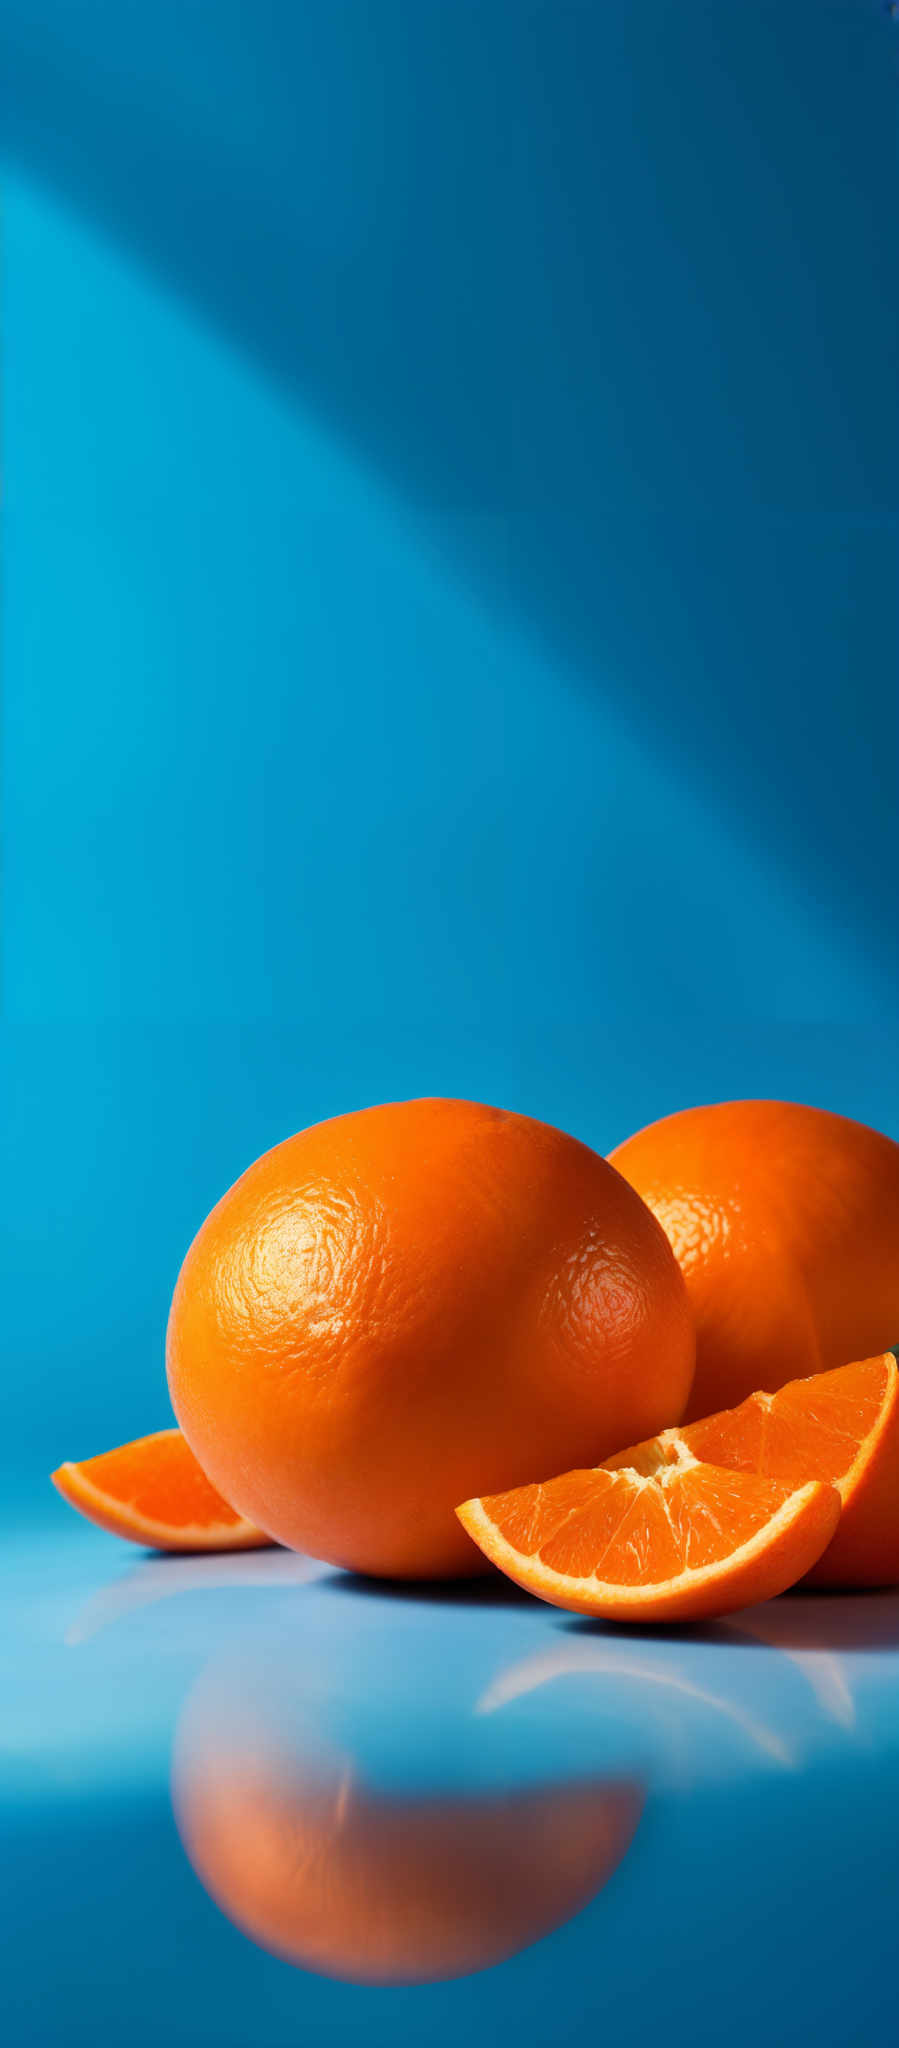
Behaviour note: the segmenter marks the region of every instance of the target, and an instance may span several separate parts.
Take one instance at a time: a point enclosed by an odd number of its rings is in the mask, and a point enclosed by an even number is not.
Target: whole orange
[[[599,1459],[681,1417],[693,1370],[694,1342],[686,1290],[662,1229],[620,1175],[588,1147],[546,1124],[489,1107],[438,1098],[386,1105],[332,1119],[281,1143],[252,1166],[213,1209],[187,1254],[174,1294],[166,1341],[169,1384],[178,1421],[203,1468],[228,1501],[276,1540],[334,1563],[376,1574],[427,1577],[485,1569],[482,1558],[453,1515],[458,1501]]]
[[[649,1126],[617,1148],[610,1158],[653,1210],[667,1232],[686,1279],[697,1327],[697,1361],[687,1420],[735,1405],[756,1390],[776,1391],[788,1381],[882,1352],[899,1341],[899,1145],[873,1129],[839,1115],[796,1104],[748,1100],[684,1110]]]

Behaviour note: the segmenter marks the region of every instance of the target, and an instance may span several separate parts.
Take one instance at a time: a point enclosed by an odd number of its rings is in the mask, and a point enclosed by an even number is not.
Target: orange
[[[891,1353],[789,1383],[774,1395],[756,1392],[743,1405],[660,1437],[666,1455],[677,1455],[679,1445],[699,1460],[794,1485],[810,1479],[828,1481],[839,1489],[843,1505],[839,1524],[832,1541],[807,1576],[809,1582],[823,1585],[871,1587],[899,1583],[899,1370]]]
[[[683,1111],[646,1128],[612,1152],[611,1160],[647,1202],[664,1226],[685,1274],[697,1328],[697,1368],[687,1411],[688,1420],[735,1404],[759,1388],[773,1392],[796,1374],[804,1376],[883,1352],[899,1342],[899,1144],[860,1123],[814,1108],[769,1101],[739,1101]]]
[[[570,1136],[530,1118],[467,1102],[431,1098],[379,1107],[333,1119],[287,1140],[259,1159],[217,1204],[190,1248],[177,1283],[168,1326],[168,1378],[177,1419],[205,1472],[241,1513],[282,1543],[339,1565],[388,1576],[441,1577],[485,1568],[453,1513],[455,1502],[473,1492],[511,1486],[586,1458],[598,1461],[623,1442],[680,1418],[690,1388],[694,1343],[686,1290],[664,1233],[633,1191],[608,1163]]]
[[[53,1483],[65,1499],[88,1519],[114,1535],[162,1550],[183,1551],[248,1549],[268,1543],[268,1537],[232,1509],[209,1482],[178,1429],[166,1429],[84,1461],[65,1463],[52,1474]]]
[[[834,1535],[841,1511],[838,1489],[816,1480],[799,1485],[696,1461],[671,1433],[624,1451],[609,1467],[572,1471],[546,1483],[465,1502],[457,1511],[463,1524],[489,1560],[530,1593],[571,1611],[616,1621],[694,1621],[723,1615],[779,1594],[810,1569]]]

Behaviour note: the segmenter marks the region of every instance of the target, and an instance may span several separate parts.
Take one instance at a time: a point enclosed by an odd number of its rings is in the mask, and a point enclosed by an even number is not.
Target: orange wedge
[[[64,1463],[51,1477],[60,1494],[81,1514],[111,1534],[165,1551],[215,1551],[248,1549],[268,1544],[271,1539],[233,1510],[209,1482],[178,1428],[170,1428],[147,1436],[87,1460]]]
[[[721,1412],[657,1439],[666,1456],[678,1457],[678,1445],[700,1460],[796,1486],[809,1479],[827,1481],[838,1488],[844,1506],[836,1535],[807,1575],[809,1584],[869,1588],[899,1582],[899,1372],[894,1355],[889,1353],[788,1383],[777,1394],[756,1393],[733,1410]]]
[[[676,1454],[672,1432],[622,1453],[616,1469],[576,1470],[544,1483],[467,1501],[457,1511],[462,1524],[490,1561],[521,1586],[550,1603],[578,1613],[624,1622],[683,1622],[720,1616],[779,1594],[810,1569],[831,1540],[841,1515],[838,1489],[820,1481],[794,1484],[698,1462],[687,1449]]]
[[[814,1585],[871,1587],[899,1582],[899,1368],[889,1353],[786,1384],[777,1394],[757,1393],[741,1404],[623,1451],[599,1468],[467,1503],[458,1511],[464,1526],[489,1558],[518,1583],[555,1604],[613,1619],[682,1620],[719,1615],[770,1597],[801,1578]]]

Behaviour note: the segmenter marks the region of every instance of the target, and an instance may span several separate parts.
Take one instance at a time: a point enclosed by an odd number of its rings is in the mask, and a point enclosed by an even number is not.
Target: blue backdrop
[[[6,546],[4,1016],[5,1461],[40,1500],[48,1466],[166,1422],[162,1332],[182,1251],[211,1203],[256,1153],[306,1122],[377,1099],[435,1091],[491,1099],[562,1123],[601,1148],[683,1103],[751,1092],[790,1095],[854,1113],[899,1135],[896,1041],[897,492],[896,27],[878,0],[523,4],[523,0],[192,0],[139,9],[82,0],[6,0],[0,30],[6,148]]]

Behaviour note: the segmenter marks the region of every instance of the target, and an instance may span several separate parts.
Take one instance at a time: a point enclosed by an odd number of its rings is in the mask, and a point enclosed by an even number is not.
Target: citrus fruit
[[[170,1427],[84,1461],[63,1463],[51,1476],[60,1494],[87,1519],[115,1535],[162,1550],[183,1551],[248,1549],[268,1543],[270,1539],[230,1507],[206,1477],[179,1430]]]
[[[613,1151],[611,1160],[647,1202],[664,1226],[685,1274],[696,1324],[697,1360],[687,1419],[733,1405],[758,1389],[774,1391],[795,1375],[808,1375],[882,1352],[899,1342],[899,1144],[858,1122],[814,1108],[770,1101],[740,1101],[682,1111],[650,1126]]]
[[[622,1453],[612,1469],[574,1470],[548,1482],[465,1502],[457,1511],[464,1526],[492,1563],[537,1597],[574,1612],[623,1622],[690,1621],[724,1615],[781,1593],[811,1568],[834,1534],[841,1513],[838,1489],[817,1480],[798,1485],[695,1461],[689,1452],[677,1452],[670,1437],[658,1437]]]
[[[807,1582],[832,1586],[875,1587],[899,1582],[899,1370],[891,1353],[789,1383],[773,1395],[758,1392],[736,1408],[666,1433],[658,1440],[676,1455],[680,1445],[699,1460],[795,1485],[809,1479],[826,1480],[839,1489],[843,1506],[835,1536],[807,1575]]]
[[[694,1341],[686,1289],[664,1233],[631,1188],[604,1160],[569,1135],[526,1117],[466,1102],[432,1099],[386,1105],[330,1120],[287,1140],[255,1162],[212,1211],[188,1252],[173,1297],[167,1340],[169,1384],[177,1418],[205,1471],[239,1511],[282,1543],[339,1565],[387,1576],[446,1576],[485,1568],[453,1512],[455,1502],[475,1491],[510,1486],[587,1457],[599,1460],[623,1442],[679,1419],[690,1387]]]

